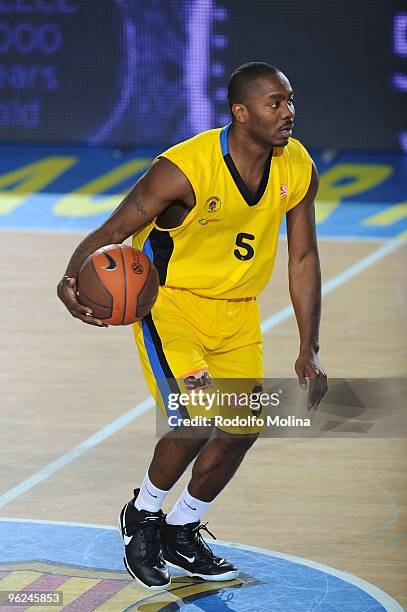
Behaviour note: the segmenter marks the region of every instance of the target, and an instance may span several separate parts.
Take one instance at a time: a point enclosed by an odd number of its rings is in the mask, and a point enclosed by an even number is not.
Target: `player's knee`
[[[208,428],[196,428],[192,429],[187,427],[179,427],[165,434],[157,444],[156,451],[160,453],[163,451],[167,457],[175,456],[181,454],[192,460],[196,455],[207,443],[211,435],[211,430]]]
[[[233,455],[237,457],[241,457],[245,455],[258,438],[259,434],[252,434],[243,436],[237,436],[222,438],[223,443],[225,448],[225,452],[229,455]]]
[[[241,436],[231,436],[215,438],[212,443],[212,468],[216,465],[220,465],[226,461],[231,464],[236,462],[240,462],[249,449],[254,443],[258,437],[258,433],[253,435]]]
[[[210,434],[207,435],[207,432],[203,432],[200,434],[193,437],[184,438],[181,442],[180,438],[179,441],[184,447],[191,460],[197,456],[197,455],[203,448],[207,444]]]

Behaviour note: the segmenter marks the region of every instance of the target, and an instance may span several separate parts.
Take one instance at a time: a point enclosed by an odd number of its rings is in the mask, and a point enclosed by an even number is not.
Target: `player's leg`
[[[217,496],[235,474],[245,455],[257,439],[262,427],[250,424],[241,427],[237,426],[222,426],[217,432],[215,436],[202,451],[194,463],[191,480],[188,486],[189,491],[193,496],[199,494],[203,500],[210,502]],[[249,394],[262,383],[264,375],[263,370],[262,342],[257,342],[236,348],[229,351],[207,355],[208,366],[213,376],[214,387],[220,387],[220,391],[237,392]],[[226,405],[219,409],[225,422],[237,415],[243,420],[253,416],[247,406],[240,408]]]
[[[167,516],[163,536],[163,549],[165,558],[174,565],[183,569],[193,576],[197,576],[210,580],[224,580],[236,578],[239,571],[225,560],[215,556],[203,540],[199,532],[204,528],[200,524],[200,519],[206,510],[235,474],[245,455],[257,438],[262,427],[251,426],[235,433],[235,428],[223,428],[202,450],[194,463],[191,480],[172,510]],[[237,378],[239,388],[245,387],[248,393],[263,380],[263,361],[258,319],[257,304],[250,304],[242,307],[239,317],[245,316],[247,324],[240,328],[242,341],[256,340],[250,344],[234,347],[230,351],[216,352],[206,356],[209,368],[216,386],[220,380]],[[247,326],[250,333],[244,332]],[[236,325],[240,325],[237,317]]]
[[[210,431],[206,432],[202,431],[199,435],[192,437],[189,429],[180,427],[175,431],[171,431],[164,435],[158,442],[155,447],[154,454],[147,473],[150,480],[163,490],[168,492],[179,479],[185,471],[188,466],[196,457],[205,445],[211,435]]]
[[[172,396],[177,397],[186,390],[181,385],[184,378],[192,372],[207,372],[208,368],[205,360],[203,347],[199,343],[199,339],[194,339],[194,331],[185,318],[184,303],[178,304],[177,299],[182,301],[188,298],[183,292],[170,291],[171,299],[167,297],[168,289],[161,297],[152,314],[145,318],[141,327],[134,331],[145,378],[166,422],[171,417],[187,418],[191,415],[186,408],[179,404],[174,409],[170,400]],[[192,437],[190,429],[180,426],[164,435],[157,443],[146,477],[159,489],[168,492],[173,486],[206,443],[211,434],[211,428],[194,428],[194,433]],[[157,510],[151,497],[141,489],[140,494],[140,501],[145,509]]]
[[[152,589],[165,588],[169,583],[169,574],[163,559],[160,542],[160,535],[164,518],[161,508],[162,503],[171,488],[206,443],[211,432],[203,432],[197,437],[175,435],[170,432],[157,443],[152,461],[140,489],[135,489],[133,499],[128,502],[122,510],[120,517],[120,527],[125,545],[124,563],[130,574],[139,582],[145,586]],[[166,292],[161,290],[152,314],[144,319],[142,325],[135,325],[135,337],[145,377],[150,390],[165,417],[170,417],[170,402],[171,394],[180,394],[177,379],[191,369],[206,368],[202,349],[199,344],[184,339],[193,336],[193,330],[187,330],[188,325],[180,316],[185,317],[185,311],[172,300],[167,299]]]
[[[212,535],[200,521],[201,517],[211,505],[219,493],[228,483],[236,472],[246,453],[258,437],[258,433],[245,436],[224,433],[221,437],[213,439],[200,453],[194,464],[192,472],[192,478],[166,519],[162,538],[164,558],[172,565],[185,571],[190,575],[213,581],[231,580],[237,578],[239,571],[234,565],[223,558],[217,557],[203,539],[201,533],[202,529]]]

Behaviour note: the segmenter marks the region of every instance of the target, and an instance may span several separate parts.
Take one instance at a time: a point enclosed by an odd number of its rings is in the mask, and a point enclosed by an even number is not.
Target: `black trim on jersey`
[[[167,381],[171,392],[180,395],[181,391],[169,365],[164,352],[161,340],[153,320],[151,312],[142,319],[146,324],[150,332],[151,337],[153,341],[157,356],[161,366],[162,370]],[[180,404],[178,409],[182,418],[189,418],[188,412],[183,405]],[[163,397],[164,404],[166,404],[165,399]]]
[[[241,176],[229,152],[223,157],[234,181],[246,203],[250,206],[255,206],[261,199],[266,189],[268,183],[271,163],[273,153],[273,149],[271,149],[266,161],[261,179],[257,190],[253,198]]]
[[[171,258],[174,248],[174,243],[169,231],[160,231],[154,228],[150,233],[148,237],[153,253],[153,260],[158,272],[160,281],[160,285],[165,285],[169,260]]]
[[[143,318],[150,332],[151,338],[152,338],[161,367],[165,376],[169,380],[175,380],[174,376],[169,365],[164,353],[161,340],[153,320],[151,312]]]

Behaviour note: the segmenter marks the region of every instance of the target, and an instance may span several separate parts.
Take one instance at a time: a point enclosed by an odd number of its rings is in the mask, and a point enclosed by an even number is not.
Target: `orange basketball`
[[[84,262],[78,275],[78,299],[81,304],[92,309],[95,317],[111,325],[127,325],[140,320],[149,313],[157,298],[159,286],[159,279],[157,271],[154,265],[144,253],[127,245],[114,244],[100,248],[88,257]]]

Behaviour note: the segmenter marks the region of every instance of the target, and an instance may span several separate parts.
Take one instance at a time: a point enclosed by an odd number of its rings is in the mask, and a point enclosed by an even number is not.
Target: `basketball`
[[[100,248],[88,257],[83,263],[78,276],[78,301],[83,305],[92,309],[94,316],[111,325],[127,325],[140,320],[149,313],[157,298],[159,286],[159,279],[157,271],[154,265],[144,253],[127,245],[114,244]]]

